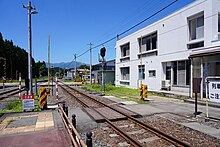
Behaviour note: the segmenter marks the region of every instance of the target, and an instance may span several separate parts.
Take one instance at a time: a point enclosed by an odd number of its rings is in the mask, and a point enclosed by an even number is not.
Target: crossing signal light
[[[101,57],[105,58],[103,57],[105,57],[106,49],[104,46],[102,49],[101,47],[100,53]]]

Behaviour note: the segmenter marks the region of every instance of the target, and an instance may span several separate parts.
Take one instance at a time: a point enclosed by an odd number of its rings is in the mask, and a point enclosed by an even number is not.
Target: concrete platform
[[[63,131],[61,130],[47,130],[49,131],[41,132],[37,132],[25,134],[15,134],[8,136],[1,136],[0,139],[0,146],[3,147],[7,147],[11,146],[16,147],[38,147],[42,146],[47,147],[67,147],[69,146],[65,138],[65,135]]]
[[[33,112],[5,114],[1,119],[0,128],[0,146],[14,146],[18,147],[33,146],[33,147],[42,146],[50,147],[51,146],[59,146],[57,147],[69,146],[67,141],[65,137],[65,130],[64,130],[57,111],[43,111],[41,112]]]
[[[76,128],[81,134],[85,134],[95,128],[99,126],[100,125],[96,122],[90,117],[89,116],[87,113],[80,108],[73,108],[69,107],[68,112],[68,116],[70,120],[72,119],[72,115],[75,114],[76,116]]]

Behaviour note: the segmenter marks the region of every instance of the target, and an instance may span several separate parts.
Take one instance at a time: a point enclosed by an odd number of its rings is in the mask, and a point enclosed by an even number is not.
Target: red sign
[[[34,95],[24,95],[23,94],[22,99],[34,99]]]

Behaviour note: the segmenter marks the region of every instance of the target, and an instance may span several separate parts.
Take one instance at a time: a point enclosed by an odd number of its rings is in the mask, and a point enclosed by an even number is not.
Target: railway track
[[[84,93],[61,82],[60,87],[72,96],[82,105],[85,110],[87,110],[94,115],[98,115],[103,118],[102,120],[111,128],[121,137],[130,145],[133,146],[144,146],[145,141],[148,140],[156,140],[153,145],[157,145],[156,143],[160,143],[158,145],[167,146],[173,146],[171,145],[180,146],[190,146],[189,144],[169,135],[154,128],[140,121],[125,110],[121,107],[117,105],[107,104],[98,100],[93,97],[91,97]],[[109,119],[109,115],[105,116],[107,115],[103,111],[99,111],[99,110],[104,107],[109,109],[108,110],[110,114],[110,110],[115,112],[113,113],[118,113],[124,116],[124,120],[117,119],[117,120],[118,121]],[[127,127],[124,127],[120,125],[120,121],[123,121],[124,126],[127,126]],[[134,135],[136,131],[136,133],[138,132],[142,134],[141,136]],[[129,128],[128,126],[132,126],[132,128]]]
[[[2,92],[0,96],[0,100],[1,100],[5,99],[11,96],[19,93],[19,89],[17,88],[13,88],[13,89]],[[25,90],[25,89],[23,86],[21,89],[21,92]]]

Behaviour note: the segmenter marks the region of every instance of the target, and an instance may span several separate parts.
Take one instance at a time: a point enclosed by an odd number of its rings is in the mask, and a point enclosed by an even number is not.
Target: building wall
[[[149,90],[161,90],[161,80],[165,79],[164,63],[169,63],[173,61],[188,60],[189,54],[194,50],[199,50],[197,49],[188,49],[187,45],[191,43],[195,42],[195,40],[189,41],[189,35],[188,18],[193,16],[199,13],[204,13],[204,38],[198,40],[204,40],[204,47],[207,47],[216,45],[220,45],[216,38],[218,23],[218,13],[220,10],[220,0],[198,0],[168,16],[144,28],[125,37],[121,39],[116,42],[116,73],[115,77],[117,86],[124,86],[132,88],[138,88],[141,80],[138,80],[138,65],[140,65],[140,59],[138,58],[139,50],[139,46],[138,39],[151,33],[157,31],[157,37],[158,44],[157,51],[157,55],[150,55],[142,58],[142,64],[145,65],[145,79],[141,82],[148,85]],[[129,42],[130,42],[130,61],[121,62],[121,50],[120,46]],[[121,80],[121,75],[120,68],[129,66],[130,70],[130,79],[125,81]],[[148,70],[156,70],[156,77],[148,77]],[[189,87],[173,87],[173,90],[182,90],[189,91]],[[129,82],[129,85],[120,84],[124,82]]]

